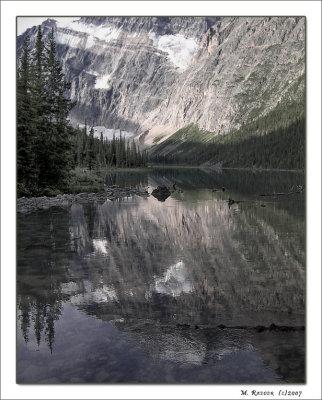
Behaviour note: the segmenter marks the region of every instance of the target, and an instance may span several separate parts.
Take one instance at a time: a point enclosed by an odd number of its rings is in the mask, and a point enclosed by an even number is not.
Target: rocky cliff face
[[[102,17],[63,18],[47,19],[43,24],[44,36],[54,27],[56,32],[57,50],[67,78],[71,83],[70,97],[78,103],[71,113],[71,121],[76,124],[83,124],[85,117],[90,124],[129,131],[139,136],[141,144],[150,146],[157,141],[162,141],[177,130],[191,123],[197,124],[199,128],[223,134],[270,111],[284,98],[299,99],[304,92],[305,56],[305,17],[239,17],[235,18],[177,17]],[[29,30],[33,41],[36,28]],[[22,40],[18,37],[18,50]]]

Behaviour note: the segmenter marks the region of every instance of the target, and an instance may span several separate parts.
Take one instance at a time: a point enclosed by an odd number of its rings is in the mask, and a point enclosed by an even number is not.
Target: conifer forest
[[[104,139],[102,133],[100,138],[95,138],[93,128],[88,129],[86,123],[84,128],[74,127],[69,123],[68,114],[75,104],[65,95],[70,85],[66,81],[60,64],[56,57],[56,46],[53,29],[45,43],[43,39],[41,27],[39,25],[34,47],[30,47],[30,40],[28,35],[24,36],[21,57],[18,61],[17,76],[17,184],[18,196],[39,195],[57,193],[57,190],[63,191],[68,189],[72,170],[76,167],[86,168],[90,171],[99,168],[114,167],[118,168],[144,166],[147,162],[147,153],[140,151],[134,141],[130,142],[121,136],[115,137],[110,141]]]

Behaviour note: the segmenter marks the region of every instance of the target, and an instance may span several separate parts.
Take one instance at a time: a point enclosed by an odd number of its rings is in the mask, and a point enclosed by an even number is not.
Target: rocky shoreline
[[[17,213],[28,213],[40,210],[45,210],[55,206],[66,208],[75,203],[80,203],[97,202],[102,203],[107,200],[112,201],[122,198],[131,197],[135,195],[142,197],[149,197],[149,192],[135,188],[124,187],[124,188],[115,185],[108,187],[104,187],[105,192],[91,193],[67,194],[61,194],[54,197],[49,197],[45,196],[39,197],[30,197],[32,198],[22,197],[17,199]]]

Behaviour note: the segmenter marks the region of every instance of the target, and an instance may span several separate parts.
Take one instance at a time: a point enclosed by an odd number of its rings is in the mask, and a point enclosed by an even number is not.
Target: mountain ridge
[[[75,125],[84,123],[85,118],[93,125],[133,132],[142,147],[149,148],[164,141],[177,131],[193,123],[201,130],[212,132],[214,137],[227,134],[270,113],[282,101],[300,103],[305,90],[305,17],[83,17],[76,19],[59,17],[49,19],[42,24],[44,37],[54,28],[57,42],[57,55],[62,64],[66,79],[71,82],[70,98],[77,103],[70,115],[71,122]],[[27,31],[34,41],[35,27]],[[18,37],[18,54],[22,42]]]

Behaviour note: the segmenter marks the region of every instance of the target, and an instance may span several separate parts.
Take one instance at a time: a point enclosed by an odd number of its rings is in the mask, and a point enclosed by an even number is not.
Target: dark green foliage
[[[152,161],[159,163],[197,165],[205,162],[220,163],[225,167],[254,168],[305,169],[305,107],[304,100],[297,103],[282,102],[268,114],[240,127],[241,128],[226,135],[216,135],[212,132],[202,131],[194,124],[180,130],[156,147]],[[158,156],[161,150],[165,151],[169,149],[165,156]]]
[[[75,194],[83,192],[87,192],[94,193],[102,191],[104,187],[104,182],[102,178],[95,173],[89,173],[86,169],[80,168],[76,168],[71,172],[71,176],[68,188],[69,193]]]
[[[36,213],[32,216],[35,222],[39,236],[43,242],[48,244],[48,247],[42,246],[40,252],[38,244],[33,242],[29,235],[25,235],[26,227],[31,226],[29,216],[25,216],[18,221],[17,238],[18,248],[23,250],[17,253],[17,289],[19,294],[17,298],[17,305],[21,323],[20,327],[25,341],[28,342],[31,338],[35,337],[38,347],[42,340],[46,342],[50,350],[53,351],[54,341],[54,323],[60,318],[63,302],[66,296],[61,290],[62,284],[68,281],[67,259],[64,251],[62,250],[69,239],[69,224],[68,216],[62,209],[55,212],[43,213]],[[38,286],[41,290],[31,290],[37,286],[39,272],[42,277],[40,285]]]
[[[40,27],[39,26],[34,49],[30,49],[29,39],[27,34],[24,39],[17,79],[17,167],[18,195],[36,195],[53,193],[66,188],[72,164],[71,141],[74,131],[69,124],[67,117],[72,106],[71,102],[64,96],[68,86],[65,81],[60,64],[56,59],[56,48],[53,30],[49,36],[47,45],[44,44]]]
[[[115,167],[116,168],[126,168],[146,166],[148,159],[146,150],[141,152],[133,140],[131,143],[121,136],[117,139],[114,134],[112,141],[103,138],[102,132],[99,138],[94,137],[94,131],[93,126],[90,130],[89,135],[86,134],[87,127],[85,121],[85,129],[75,129],[75,137],[73,145],[74,163],[75,167],[84,167],[90,170],[95,169]]]
[[[47,195],[54,195],[69,188],[74,178],[71,173],[72,168],[79,166],[90,169],[108,167],[129,167],[147,165],[147,153],[139,151],[134,142],[130,146],[123,138],[115,139],[110,142],[95,138],[93,127],[88,136],[86,121],[84,130],[75,129],[70,126],[68,119],[69,112],[73,106],[71,102],[65,95],[69,87],[65,81],[61,66],[56,57],[56,44],[54,38],[54,30],[50,33],[46,44],[44,43],[40,26],[39,26],[34,47],[30,48],[29,36],[25,35],[22,50],[22,54],[19,63],[17,78],[17,168],[18,196]]]
[[[93,126],[90,130],[89,137],[88,135],[87,141],[86,156],[87,166],[90,171],[92,170],[95,165],[95,161],[94,144],[94,131]]]
[[[20,61],[20,65],[17,71],[17,125],[18,134],[17,137],[17,162],[18,184],[22,188],[28,188],[33,189],[35,179],[37,174],[35,162],[35,156],[32,151],[35,145],[36,139],[33,127],[29,122],[34,116],[35,111],[32,107],[31,82],[31,56],[29,46],[29,38],[27,34],[24,39],[22,50],[22,56]]]

